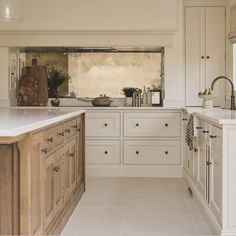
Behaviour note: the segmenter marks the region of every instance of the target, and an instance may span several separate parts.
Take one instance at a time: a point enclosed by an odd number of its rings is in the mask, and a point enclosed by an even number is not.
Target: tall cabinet
[[[185,52],[186,68],[185,72],[186,80],[186,106],[202,106],[202,99],[198,98],[198,92],[203,91],[210,86],[213,79],[220,75],[225,75],[225,15],[226,10],[224,6],[215,6],[217,7],[209,6],[205,7],[185,6]],[[219,81],[215,84],[214,93],[218,95],[214,102],[214,105],[224,105],[225,93],[225,82]]]

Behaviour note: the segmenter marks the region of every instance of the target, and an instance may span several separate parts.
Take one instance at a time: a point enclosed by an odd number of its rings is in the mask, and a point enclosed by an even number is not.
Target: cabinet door
[[[63,191],[64,199],[65,201],[69,200],[69,197],[73,190],[75,189],[76,185],[76,155],[77,157],[76,146],[77,148],[76,142],[77,138],[75,138],[65,145],[65,151],[63,161]]]
[[[78,188],[82,182],[82,178],[83,160],[83,129],[81,117],[80,117],[78,118],[77,119],[77,133],[78,131],[77,140],[77,148],[76,165],[76,184]]]
[[[186,57],[186,106],[202,106],[202,99],[198,98],[198,92],[202,91],[211,86],[211,83],[214,78],[220,75],[225,75],[225,7],[185,7],[185,19]],[[214,102],[214,105],[223,105],[224,103],[225,89],[221,89],[225,87],[225,81],[218,81],[214,89],[214,93],[218,95]]]
[[[54,177],[53,184],[54,184],[53,189],[53,199],[54,215],[55,215],[61,210],[63,201],[62,200],[62,172],[61,168],[62,164],[62,160],[64,155],[64,149],[62,148],[56,152],[55,155],[53,165],[53,179]]]
[[[222,199],[222,131],[219,127],[212,126],[211,137],[211,155],[210,176],[210,185],[209,183],[210,188],[209,201],[210,208],[213,213],[217,219],[220,224],[221,222],[221,213],[222,203],[221,205]]]
[[[207,129],[209,129],[206,123],[202,121],[199,121],[198,126],[201,129],[198,129],[198,142],[199,148],[198,171],[198,175],[197,186],[203,198],[206,199],[207,183],[206,185],[207,178],[206,174],[207,174],[206,164],[208,152],[208,143],[207,145],[208,140],[207,139],[208,133],[204,133],[204,131],[210,131]]]
[[[45,194],[44,201],[45,201],[44,206],[44,228],[46,229],[52,220],[54,215],[54,211],[53,213],[54,207],[54,183],[54,172],[53,170],[54,166],[54,162],[55,154],[52,154],[46,158],[45,161],[45,165],[44,170],[45,168],[44,185],[44,196]]]
[[[30,181],[31,181],[31,208],[30,206],[31,212],[31,230],[32,234],[36,235],[37,234],[42,234],[43,226],[43,200],[42,202],[43,196],[43,184],[42,186],[43,178],[43,156],[42,151],[44,143],[44,135],[43,131],[32,135],[31,144],[31,169],[32,177]]]
[[[205,29],[205,7],[185,7],[185,22],[186,52],[185,58],[186,60],[186,106],[202,106],[202,100],[198,96],[198,92],[205,90]]]
[[[206,88],[210,87],[212,82],[214,78],[221,75],[225,75],[225,33],[226,35],[225,28],[225,7],[207,7],[206,10]],[[225,89],[225,80],[218,80],[214,87],[214,94],[218,94],[214,101],[214,105],[224,105]]]

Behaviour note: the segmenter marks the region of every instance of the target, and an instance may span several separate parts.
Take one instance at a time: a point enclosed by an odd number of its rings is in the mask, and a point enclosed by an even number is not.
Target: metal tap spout
[[[225,76],[219,76],[217,77],[212,81],[211,86],[211,90],[213,90],[214,86],[214,85],[216,82],[217,81],[220,79],[224,79],[230,82],[231,86],[231,105],[230,109],[232,110],[236,110],[235,106],[235,102],[234,89],[234,85],[231,79]]]

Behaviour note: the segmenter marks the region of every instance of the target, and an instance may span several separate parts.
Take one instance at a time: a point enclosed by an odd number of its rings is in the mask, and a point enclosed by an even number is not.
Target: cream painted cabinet
[[[210,162],[209,161],[210,166],[209,179],[210,183],[209,184],[209,205],[211,210],[216,218],[217,218],[218,222],[222,222],[221,216],[222,202],[222,167],[223,169],[222,162],[222,129],[219,128],[215,126],[212,126],[211,129],[210,141],[211,145]]]
[[[88,175],[101,176],[153,176],[178,176],[182,175],[181,146],[181,114],[180,110],[170,109],[142,108],[136,108],[131,108],[92,109],[86,112],[86,160]]]
[[[209,125],[205,122],[199,119],[198,122],[196,129],[198,132],[197,136],[198,136],[199,157],[198,164],[198,172],[197,187],[202,197],[206,200],[207,198],[207,161],[209,153],[209,149],[208,136],[210,132],[209,129]]]
[[[198,92],[203,91],[210,86],[213,79],[218,76],[225,75],[225,33],[226,35],[225,26],[225,7],[185,7],[185,40],[186,46],[185,50],[186,70],[186,106],[202,106],[202,99],[198,98]],[[225,86],[224,81],[218,81],[215,86],[214,93],[218,95],[214,102],[214,105],[224,105],[224,96],[225,96],[223,87]]]

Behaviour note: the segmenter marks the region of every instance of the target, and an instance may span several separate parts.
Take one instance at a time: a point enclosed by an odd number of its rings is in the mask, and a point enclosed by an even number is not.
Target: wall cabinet
[[[186,81],[186,106],[202,106],[202,99],[198,98],[198,92],[203,91],[210,86],[213,79],[218,76],[225,75],[225,28],[225,7],[185,7],[185,43]],[[214,93],[218,95],[214,102],[214,105],[224,105],[225,96],[223,87],[225,86],[224,81],[218,81],[215,86]]]

